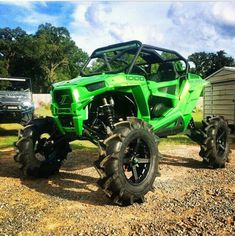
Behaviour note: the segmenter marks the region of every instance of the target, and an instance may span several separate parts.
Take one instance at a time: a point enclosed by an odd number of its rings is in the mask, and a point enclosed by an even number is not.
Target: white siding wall
[[[219,115],[223,116],[228,120],[229,124],[231,124],[235,125],[235,73],[232,74],[227,72],[227,73],[222,72],[218,75],[210,78],[211,84],[206,86],[204,92],[204,118],[209,115]],[[232,81],[232,78],[234,78],[234,81]]]

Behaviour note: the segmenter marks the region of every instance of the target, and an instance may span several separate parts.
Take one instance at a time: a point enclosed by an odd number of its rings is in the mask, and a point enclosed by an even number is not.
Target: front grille
[[[54,90],[54,100],[57,104],[59,108],[69,108],[71,107],[71,103],[73,102],[71,90],[65,89],[67,90]]]
[[[57,112],[59,113],[57,114],[67,113],[71,113],[71,109],[69,108],[58,108]]]
[[[60,114],[59,119],[63,127],[74,127],[73,121],[73,117],[70,115],[61,115]]]

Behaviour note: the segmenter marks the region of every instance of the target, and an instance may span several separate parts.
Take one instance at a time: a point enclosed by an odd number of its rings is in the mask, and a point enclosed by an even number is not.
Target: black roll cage
[[[136,48],[138,48],[137,52],[128,69],[127,70],[127,74],[131,73],[132,70],[140,53],[143,51],[148,52],[155,54],[159,58],[161,63],[167,62],[171,62],[180,60],[184,61],[186,66],[185,71],[187,74],[190,68],[188,61],[182,55],[177,52],[173,50],[163,48],[159,47],[151,46],[152,45],[142,44],[140,41],[136,40],[131,40],[133,41],[129,41],[121,43],[111,45],[104,47],[99,48],[94,51],[88,59],[82,69],[81,72],[82,75],[86,75],[84,72],[84,70],[89,63],[92,58],[94,58],[98,51],[108,51],[109,49],[118,48],[125,48],[125,46],[127,50],[129,45],[131,49],[131,45],[136,45]],[[176,58],[168,59],[163,58],[157,51],[165,52],[166,53],[170,53],[176,56]],[[96,74],[95,72],[94,75]]]

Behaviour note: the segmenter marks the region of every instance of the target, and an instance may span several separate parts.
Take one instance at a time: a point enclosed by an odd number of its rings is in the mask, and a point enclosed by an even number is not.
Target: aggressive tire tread
[[[228,125],[227,123],[222,116],[215,116],[213,117],[209,117],[208,116],[207,121],[203,121],[203,130],[202,130],[204,137],[205,138],[200,150],[199,154],[203,159],[203,161],[213,168],[223,168],[225,167],[225,163],[229,160],[229,137],[228,139],[229,131]],[[218,140],[219,132],[222,132],[222,135],[224,135],[224,152],[223,150],[219,152],[218,145]]]
[[[153,183],[155,178],[158,174],[158,163],[159,159],[158,150],[156,147],[156,140],[157,140],[151,131],[151,126],[147,124],[141,120],[135,119],[129,119],[131,120],[121,122],[114,124],[115,128],[111,136],[104,140],[103,143],[105,146],[105,150],[106,156],[104,155],[100,156],[99,159],[95,163],[96,168],[100,174],[101,178],[98,182],[98,184],[103,190],[112,200],[115,204],[122,205],[127,205],[135,203],[133,202],[144,203],[144,195],[149,191],[154,191]],[[135,192],[128,182],[125,176],[120,170],[120,161],[121,150],[127,139],[130,135],[138,133],[139,132],[143,132],[146,136],[147,134],[150,141],[153,155],[154,156],[150,157],[154,159],[153,166],[146,182],[143,187],[141,187]]]
[[[69,143],[65,141],[61,143],[60,139],[55,145],[54,143],[53,150],[46,156],[49,158],[45,158],[45,152],[43,158],[45,160],[40,160],[36,158],[35,147],[36,149],[36,141],[40,140],[40,136],[44,133],[45,130],[48,130],[47,134],[51,135],[53,131],[55,133],[55,128],[52,122],[54,121],[48,117],[47,118],[34,120],[33,119],[32,124],[28,125],[19,131],[19,140],[15,143],[16,149],[16,154],[13,159],[20,164],[20,168],[25,176],[39,178],[43,177],[47,177],[58,172],[61,166],[62,162],[66,157],[70,150]],[[57,136],[61,136],[60,134]]]

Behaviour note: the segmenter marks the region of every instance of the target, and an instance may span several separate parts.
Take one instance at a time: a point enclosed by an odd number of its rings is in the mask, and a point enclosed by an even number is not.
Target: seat
[[[155,82],[162,82],[174,80],[176,77],[176,73],[173,63],[167,62],[169,63],[164,63],[160,64],[158,70],[156,74],[156,79],[157,81]]]
[[[177,77],[177,72],[175,70],[173,63],[167,62],[169,63],[164,63],[160,64],[158,69],[156,73],[152,74],[149,76],[149,80],[157,82],[163,82],[173,80]]]
[[[176,79],[177,75],[177,73],[175,70],[173,63],[168,63],[161,63],[156,74],[152,75],[151,76],[149,79],[158,83],[163,82],[171,81]],[[151,108],[151,116],[154,118],[162,117],[160,116],[171,107],[172,107],[172,102],[170,99],[166,98],[161,98],[165,100],[163,101],[165,102],[153,99],[150,100]],[[174,86],[167,86],[160,88],[159,89],[160,92],[174,95],[176,92],[176,85],[172,85]]]

